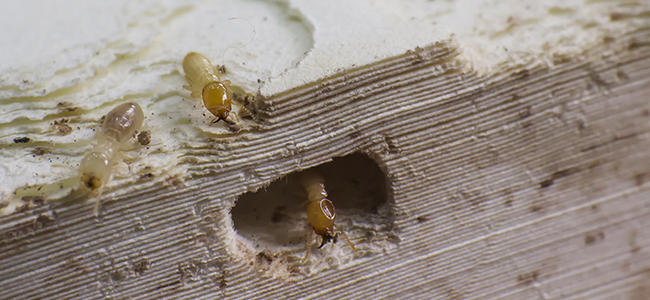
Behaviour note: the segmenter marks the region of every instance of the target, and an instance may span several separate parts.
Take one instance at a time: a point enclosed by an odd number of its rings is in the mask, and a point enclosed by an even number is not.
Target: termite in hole
[[[327,197],[328,195],[325,189],[324,178],[321,174],[315,171],[306,171],[301,174],[300,180],[308,195],[308,199],[309,203],[307,207],[307,213],[308,221],[313,230],[309,234],[307,241],[307,251],[304,258],[302,259],[301,264],[306,260],[310,252],[311,247],[312,235],[314,232],[322,237],[322,240],[319,249],[323,247],[328,242],[336,243],[338,238],[338,233],[334,235],[334,228],[338,229],[342,234],[354,252],[357,252],[356,248],[350,241],[344,230],[339,226],[335,225],[335,220],[336,214],[334,205]]]
[[[91,151],[86,154],[81,163],[79,170],[80,185],[91,192],[99,191],[99,198],[94,208],[94,215],[98,216],[102,190],[112,176],[114,164],[120,160],[120,152],[122,147],[133,137],[135,133],[142,126],[144,119],[144,114],[141,107],[136,103],[129,102],[117,106],[106,115],[101,130],[97,135],[97,142]]]
[[[231,126],[236,123],[227,119],[232,110],[233,98],[230,88],[231,82],[221,78],[223,68],[218,65],[214,67],[208,58],[202,54],[195,52],[190,52],[185,57],[183,61],[183,68],[186,75],[186,79],[189,85],[182,86],[191,92],[191,97],[198,99],[202,99],[207,110],[217,117],[217,120],[212,123],[223,121]],[[249,110],[242,106],[239,107],[246,112],[250,115],[253,116]]]

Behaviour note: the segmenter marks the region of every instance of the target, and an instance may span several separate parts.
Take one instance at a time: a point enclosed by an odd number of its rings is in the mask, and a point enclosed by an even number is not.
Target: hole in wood
[[[389,194],[386,176],[375,162],[365,154],[355,153],[344,157],[336,158],[329,162],[302,172],[296,172],[274,182],[267,188],[242,195],[237,201],[231,212],[235,228],[240,240],[246,244],[267,262],[280,258],[286,263],[300,268],[304,267],[308,268],[307,272],[312,272],[349,262],[356,258],[374,256],[396,246],[399,240],[394,225],[393,206],[388,202]],[[313,230],[310,226],[307,217],[308,194],[301,182],[301,176],[312,171],[318,172],[324,179],[326,191],[336,210],[335,225],[344,230],[358,251],[354,252],[344,238],[340,235],[336,244],[329,243],[318,249],[322,238],[316,234],[312,234],[311,251],[305,262],[300,264],[307,250],[307,239]]]

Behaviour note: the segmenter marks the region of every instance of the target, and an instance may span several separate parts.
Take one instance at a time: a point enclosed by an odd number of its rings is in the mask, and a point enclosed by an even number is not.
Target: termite
[[[326,243],[331,242],[336,243],[338,239],[338,233],[334,235],[334,228],[338,229],[342,234],[354,252],[357,252],[356,248],[350,241],[344,230],[339,226],[335,225],[336,212],[333,203],[327,199],[328,195],[325,189],[325,184],[324,177],[319,173],[315,171],[305,171],[301,176],[301,182],[308,195],[307,218],[312,229],[307,240],[307,251],[301,263],[302,264],[307,258],[310,252],[311,247],[312,235],[314,232],[321,236],[322,240],[319,249],[323,247]]]
[[[118,160],[119,156],[118,151],[133,137],[135,133],[142,126],[144,119],[144,114],[141,107],[136,103],[129,102],[117,106],[106,115],[101,130],[97,135],[97,142],[91,151],[86,154],[81,163],[79,170],[80,185],[85,188],[93,192],[99,191],[100,198],[102,189],[111,178],[113,171],[113,166]],[[100,199],[98,199],[94,209],[94,215],[97,216],[99,211]]]
[[[212,123],[223,121],[231,126],[236,123],[227,119],[232,110],[233,98],[230,88],[231,82],[221,78],[223,68],[218,65],[214,67],[208,58],[202,54],[194,52],[190,52],[185,57],[183,61],[183,68],[186,75],[185,77],[189,85],[182,86],[191,92],[191,97],[197,99],[202,99],[206,109],[216,116],[217,120]],[[244,110],[252,116],[252,114],[244,107],[240,108]]]

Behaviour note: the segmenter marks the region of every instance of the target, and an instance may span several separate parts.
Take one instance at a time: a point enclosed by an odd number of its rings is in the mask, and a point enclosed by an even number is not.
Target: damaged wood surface
[[[91,205],[78,196],[57,203],[28,198],[23,209],[0,219],[1,299],[408,299],[610,299],[617,296],[635,300],[645,299],[650,289],[649,225],[650,161],[650,47],[650,33],[645,29],[603,44],[602,49],[593,49],[581,59],[566,58],[553,68],[513,69],[487,78],[464,72],[466,65],[458,57],[460,49],[451,41],[424,48],[269,98],[254,100],[260,124],[251,130],[199,140],[187,151],[189,176],[147,186],[146,177],[126,192],[116,191],[105,198],[100,218],[94,219]],[[304,245],[259,251],[254,241],[237,235],[230,211],[245,192],[264,192],[266,187],[290,174],[357,153],[370,157],[377,164],[386,183],[386,203],[373,209],[342,209],[343,222],[360,253],[351,253],[343,242],[317,255],[306,265],[298,265]],[[287,218],[273,217],[280,223]],[[260,206],[261,211],[275,208]]]

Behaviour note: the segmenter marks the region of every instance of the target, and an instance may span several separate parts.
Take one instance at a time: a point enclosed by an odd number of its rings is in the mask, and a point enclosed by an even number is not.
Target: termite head
[[[223,120],[224,122],[231,123],[226,120],[231,110],[232,106],[232,95],[230,91],[223,82],[211,82],[204,87],[202,93],[202,97],[205,107],[213,114],[218,118],[216,122]]]
[[[111,169],[109,157],[105,153],[95,152],[90,152],[83,159],[79,169],[80,181],[80,185],[92,191],[94,191],[104,186],[111,174]]]
[[[310,201],[307,210],[308,220],[315,233],[322,237],[322,242],[319,248],[330,241],[336,242],[336,236],[333,235],[334,229],[334,223],[336,215],[335,208],[331,201],[325,198],[323,198],[318,201]]]

